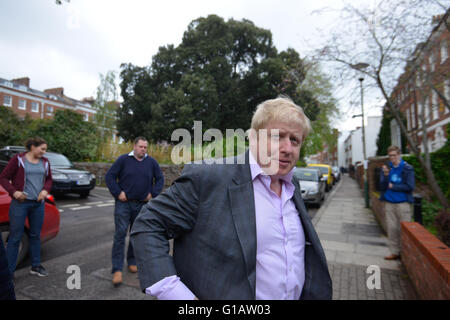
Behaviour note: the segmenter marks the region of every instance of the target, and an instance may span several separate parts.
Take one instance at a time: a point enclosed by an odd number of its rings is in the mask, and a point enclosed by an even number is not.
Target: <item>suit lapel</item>
[[[228,195],[229,195],[231,211],[236,231],[243,254],[249,282],[253,293],[255,293],[256,273],[256,223],[253,185],[251,177],[250,168],[247,160],[246,164],[241,165],[237,165],[236,173],[233,179],[234,184],[228,187]],[[246,154],[247,158],[248,160],[248,154]]]

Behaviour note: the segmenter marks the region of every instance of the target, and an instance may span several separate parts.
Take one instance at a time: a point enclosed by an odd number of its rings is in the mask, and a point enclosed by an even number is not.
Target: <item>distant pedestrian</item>
[[[148,141],[143,137],[137,137],[134,142],[134,148],[130,153],[121,155],[114,163],[107,173],[105,178],[107,186],[116,200],[114,213],[115,219],[115,231],[112,252],[112,263],[113,285],[116,286],[122,283],[122,272],[124,260],[125,240],[128,231],[132,226],[136,217],[145,203],[154,198],[161,192],[164,184],[164,178],[159,165],[156,160],[147,154]],[[128,270],[133,273],[137,272],[136,262],[131,241],[128,246],[127,255]]]
[[[25,226],[25,222],[27,217],[29,222],[29,237],[31,260],[31,268],[30,273],[43,277],[48,276],[48,273],[41,264],[40,257],[40,235],[44,219],[45,198],[51,190],[52,182],[52,175],[49,161],[44,155],[47,149],[47,142],[41,138],[37,137],[28,139],[25,144],[28,151],[14,156],[0,175],[0,183],[8,192],[12,199],[9,210],[10,232],[6,250],[9,268],[11,275],[15,272],[19,248]]]
[[[415,184],[414,168],[401,158],[399,146],[390,146],[388,149],[389,163],[383,165],[380,175],[380,186],[382,193],[380,199],[385,201],[385,207],[387,230],[391,255],[385,257],[386,260],[394,260],[400,257],[401,246],[400,225],[401,221],[411,221],[413,197],[412,194]]]

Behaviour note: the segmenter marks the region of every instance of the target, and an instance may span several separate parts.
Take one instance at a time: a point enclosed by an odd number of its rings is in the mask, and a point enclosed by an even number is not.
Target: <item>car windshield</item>
[[[318,181],[317,173],[311,170],[300,170],[296,169],[294,173],[295,177],[303,181]]]
[[[72,167],[72,164],[64,155],[55,153],[46,153],[45,156],[46,157],[48,158],[50,163],[52,167],[66,167],[64,168]]]
[[[322,174],[328,174],[328,167],[314,166],[309,166],[315,168],[316,168],[320,170]]]

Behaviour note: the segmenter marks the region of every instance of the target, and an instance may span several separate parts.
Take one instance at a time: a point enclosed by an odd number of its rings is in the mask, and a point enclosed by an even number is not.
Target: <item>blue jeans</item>
[[[118,271],[122,271],[124,259],[125,241],[128,230],[131,230],[132,226],[144,203],[142,202],[122,202],[116,199],[115,204],[115,231],[112,250],[112,273]],[[127,253],[127,261],[128,265],[136,265],[132,244],[129,241]]]
[[[29,238],[31,261],[32,268],[40,265],[40,236],[44,218],[44,210],[45,206],[44,202],[28,201],[20,202],[14,199],[11,202],[9,211],[10,231],[7,247],[7,256],[9,269],[12,275],[16,268],[17,258],[20,244],[24,230],[26,218],[28,217],[30,227],[29,232]]]

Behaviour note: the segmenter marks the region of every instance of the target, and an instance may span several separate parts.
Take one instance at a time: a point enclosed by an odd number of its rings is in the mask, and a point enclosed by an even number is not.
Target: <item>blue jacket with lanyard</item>
[[[393,203],[397,203],[406,202],[413,203],[413,197],[412,193],[415,187],[415,183],[414,168],[409,164],[402,159],[397,167],[393,166],[392,162],[388,163],[391,169],[387,178],[381,170],[380,175],[380,185],[382,193],[379,199]],[[389,183],[392,183],[393,187],[389,189]]]

